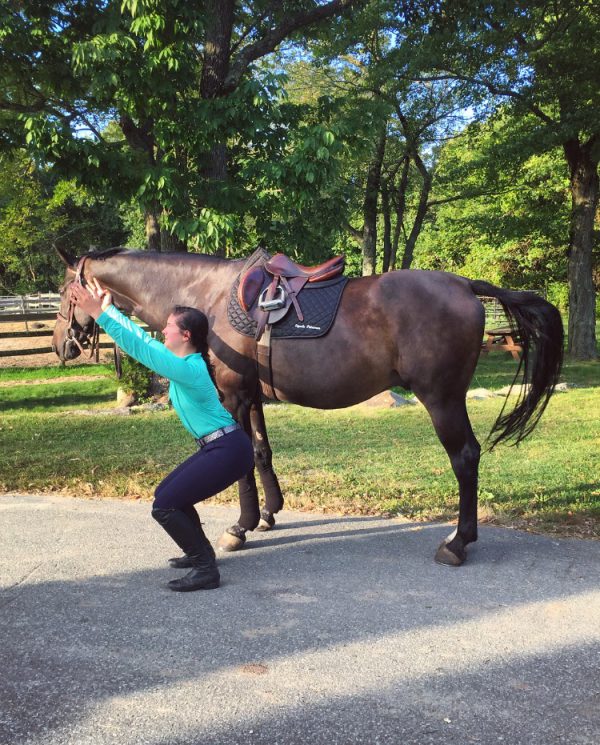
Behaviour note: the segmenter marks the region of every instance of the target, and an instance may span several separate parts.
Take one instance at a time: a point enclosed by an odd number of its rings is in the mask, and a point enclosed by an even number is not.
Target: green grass
[[[0,368],[0,382],[22,381],[33,380],[41,380],[52,379],[58,377],[70,377],[86,375],[104,375],[108,377],[114,376],[114,369],[110,365],[98,364],[71,364],[63,366],[57,364],[52,366],[30,367],[20,367]]]
[[[0,414],[14,413],[18,414],[53,411],[62,411],[72,409],[86,409],[110,406],[114,406],[116,397],[117,383],[114,377],[106,377],[96,380],[53,383],[17,385],[0,388]]]
[[[481,355],[470,388],[486,388],[490,390],[496,390],[511,384],[519,363],[508,353],[494,351],[486,355]],[[565,359],[560,380],[574,386],[583,387],[600,386],[600,361],[588,362],[576,362]]]
[[[403,515],[416,520],[454,518],[457,508],[456,483],[444,452],[422,407],[404,407],[398,410],[346,410],[325,412],[288,405],[266,406],[266,416],[274,454],[274,461],[289,507],[327,510],[346,513]],[[37,491],[60,490],[71,494],[150,499],[155,486],[176,464],[193,452],[193,444],[171,411],[121,417],[113,415],[85,417],[62,412],[48,413],[14,409],[3,415],[0,430],[0,488],[4,491]],[[481,464],[480,495],[482,518],[498,523],[575,535],[599,535],[600,499],[600,427],[600,388],[590,386],[555,395],[534,435],[517,448],[502,446],[483,456]],[[476,434],[483,442],[502,404],[501,398],[470,403],[469,409]],[[221,501],[238,501],[234,487],[221,496]]]
[[[61,367],[0,369],[0,381],[14,384],[0,388],[0,491],[61,491],[68,494],[150,499],[157,483],[178,463],[193,452],[194,445],[172,411],[120,416],[111,413],[118,384],[109,365],[72,365]],[[457,516],[457,485],[444,451],[436,437],[426,412],[420,405],[393,410],[351,409],[326,412],[282,404],[266,407],[266,415],[274,456],[274,463],[289,507],[348,513],[402,515],[414,520],[447,519]],[[562,379],[576,388],[554,396],[536,432],[517,448],[502,445],[482,457],[480,472],[481,519],[530,529],[584,536],[600,536],[600,363],[565,362]],[[509,354],[495,352],[481,357],[471,386],[496,390],[511,383],[518,365]],[[470,402],[469,409],[475,432],[483,443],[502,405],[502,398]],[[103,375],[97,380],[50,382],[56,377]],[[107,410],[102,416],[79,416],[72,409]],[[236,488],[230,488],[218,500],[237,503]],[[26,384],[35,379],[45,380],[45,384]]]

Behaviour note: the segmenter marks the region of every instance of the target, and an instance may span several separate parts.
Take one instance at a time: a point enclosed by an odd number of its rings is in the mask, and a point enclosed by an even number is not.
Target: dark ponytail
[[[191,345],[201,354],[205,362],[210,377],[218,393],[220,401],[223,401],[223,395],[217,386],[214,367],[210,361],[208,351],[208,332],[209,328],[207,316],[199,310],[191,307],[176,305],[172,311],[176,323],[180,330],[189,332]]]

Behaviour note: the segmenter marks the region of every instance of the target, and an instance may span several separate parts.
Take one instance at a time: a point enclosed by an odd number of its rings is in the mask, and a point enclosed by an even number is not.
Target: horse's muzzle
[[[63,346],[63,352],[62,357],[59,355],[62,361],[67,361],[72,360],[80,356],[81,352],[79,347],[74,340],[70,339],[66,339]]]

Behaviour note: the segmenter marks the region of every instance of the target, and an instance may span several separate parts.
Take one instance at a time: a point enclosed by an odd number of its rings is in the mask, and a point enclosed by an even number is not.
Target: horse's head
[[[52,342],[53,350],[63,362],[77,358],[85,349],[91,349],[94,343],[95,321],[78,307],[74,306],[71,301],[71,287],[74,282],[79,282],[78,261],[65,251],[57,249],[60,256],[66,266],[65,277],[60,289],[60,307],[55,325]]]

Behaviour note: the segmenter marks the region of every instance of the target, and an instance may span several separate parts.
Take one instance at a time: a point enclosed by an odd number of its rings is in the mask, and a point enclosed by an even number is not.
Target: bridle
[[[59,310],[57,314],[57,318],[61,319],[67,323],[66,336],[64,344],[69,340],[75,343],[83,355],[85,350],[89,350],[89,358],[99,362],[99,325],[94,321],[91,333],[86,333],[75,317],[75,310],[76,306],[71,296],[69,299],[68,315],[66,316]],[[78,262],[75,273],[75,278],[68,284],[77,283],[85,288],[84,265],[87,257],[83,257]],[[75,330],[79,335],[85,337],[82,344],[75,334]]]

